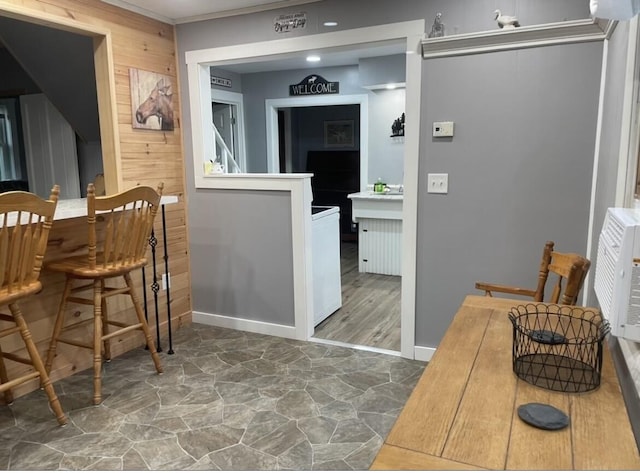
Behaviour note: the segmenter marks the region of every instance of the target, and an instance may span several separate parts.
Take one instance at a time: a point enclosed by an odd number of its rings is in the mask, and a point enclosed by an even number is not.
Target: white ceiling
[[[406,53],[406,42],[402,40],[363,44],[361,47],[339,48],[333,48],[329,50],[318,50],[312,52],[322,57],[320,62],[311,63],[306,61],[307,53],[296,53],[287,55],[265,56],[259,59],[246,62],[235,62],[217,66],[223,69],[242,74],[283,70],[314,69],[337,66],[357,65],[360,58],[384,56]]]
[[[223,17],[294,6],[316,2],[322,0],[101,0],[104,2],[171,24],[183,23]]]

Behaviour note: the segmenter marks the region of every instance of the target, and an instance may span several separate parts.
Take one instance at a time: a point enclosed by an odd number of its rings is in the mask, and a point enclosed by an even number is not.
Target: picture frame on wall
[[[172,82],[170,77],[166,75],[134,68],[129,68],[132,116],[132,128],[139,129],[170,131],[174,130],[174,114],[172,96]]]
[[[334,120],[332,121],[324,121],[324,148],[341,147],[354,147],[354,120]]]

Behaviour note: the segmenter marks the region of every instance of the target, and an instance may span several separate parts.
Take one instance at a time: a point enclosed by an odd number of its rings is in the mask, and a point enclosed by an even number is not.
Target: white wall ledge
[[[314,175],[311,173],[242,173],[224,174],[215,174],[196,176],[196,189],[225,189],[248,190],[267,190],[292,191],[301,182],[310,187],[310,178]]]
[[[598,19],[583,19],[521,27],[512,29],[502,29],[434,38],[422,39],[422,55],[424,59],[466,55],[562,44],[595,41],[607,39],[610,35],[616,22]]]

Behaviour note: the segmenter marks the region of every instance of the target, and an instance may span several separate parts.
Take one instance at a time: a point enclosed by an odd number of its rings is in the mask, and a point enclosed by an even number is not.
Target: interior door
[[[69,124],[47,98],[44,94],[33,94],[20,97],[29,187],[30,191],[44,198],[48,198],[54,184],[60,185],[60,199],[66,199],[81,198],[79,179],[75,133]]]
[[[237,150],[235,144],[235,132],[236,118],[237,113],[234,105],[226,103],[212,102],[212,108],[213,122],[228,148],[232,151],[235,160],[237,160]],[[219,156],[220,150],[216,147],[217,159]]]

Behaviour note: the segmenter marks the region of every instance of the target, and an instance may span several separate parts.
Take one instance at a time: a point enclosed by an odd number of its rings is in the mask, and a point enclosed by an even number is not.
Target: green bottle
[[[386,187],[386,183],[381,179],[383,178],[378,178],[377,182],[374,185],[374,192],[377,193],[382,193],[384,192]]]

